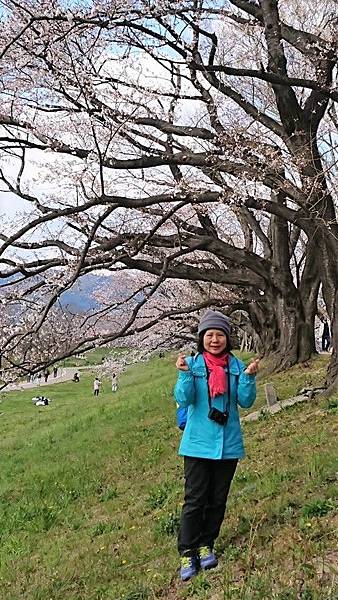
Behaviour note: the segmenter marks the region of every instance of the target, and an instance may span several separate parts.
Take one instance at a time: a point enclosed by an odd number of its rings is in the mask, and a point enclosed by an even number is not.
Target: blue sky
[[[13,193],[0,191],[0,216],[14,216],[18,211],[20,212],[24,210],[24,209],[28,207],[27,203],[25,202],[14,194]]]

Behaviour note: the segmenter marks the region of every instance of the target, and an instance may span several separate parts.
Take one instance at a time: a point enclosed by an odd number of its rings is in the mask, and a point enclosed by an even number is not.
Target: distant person
[[[38,397],[34,397],[32,400],[36,407],[37,406],[48,406],[50,401],[49,400],[47,397],[41,396],[36,396]]]
[[[118,388],[117,379],[117,377],[115,373],[113,373],[112,378],[112,392],[116,392]]]
[[[238,407],[250,408],[256,397],[256,374],[258,370],[258,360],[254,361],[247,367],[231,353],[230,324],[229,319],[219,311],[208,310],[201,318],[198,328],[199,341],[197,356],[187,357],[180,353],[176,363],[179,374],[174,393],[176,402],[183,408],[188,408],[187,419],[178,453],[184,457],[185,487],[185,494],[178,539],[178,549],[181,561],[180,577],[185,581],[196,575],[199,569],[206,570],[217,566],[218,560],[214,550],[214,542],[218,536],[223,519],[231,483],[239,460],[245,456]]]
[[[73,377],[72,381],[75,382],[80,382],[80,380],[78,372],[75,372],[73,376]]]
[[[47,368],[44,372],[44,381],[47,383],[50,373],[50,372]]]
[[[40,371],[37,376],[38,381],[38,385],[39,385],[41,384],[42,374]]]
[[[94,396],[98,396],[100,391],[101,383],[101,382],[98,377],[95,377],[93,385]]]
[[[331,339],[329,325],[328,320],[325,318],[323,321],[322,343],[322,351],[327,353],[329,349],[331,344]]]
[[[55,366],[53,369],[53,377],[56,378],[57,376],[58,371],[58,367]]]

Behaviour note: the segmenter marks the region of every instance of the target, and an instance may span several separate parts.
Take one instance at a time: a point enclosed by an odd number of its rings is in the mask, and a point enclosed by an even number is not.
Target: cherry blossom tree
[[[26,208],[26,221],[7,228],[1,237],[1,277],[15,287],[22,279],[38,286],[45,305],[32,312],[32,332],[38,331],[64,290],[71,288],[79,276],[100,269],[133,269],[155,276],[150,294],[152,298],[167,279],[217,284],[236,294],[236,309],[245,313],[265,352],[279,369],[308,358],[314,350],[313,326],[320,284],[332,325],[334,351],[327,380],[332,391],[338,384],[337,339],[337,221],[335,205],[336,90],[332,81],[336,70],[335,2],[318,3],[317,12],[304,1],[280,4],[275,0],[190,1],[186,2],[147,1],[74,3],[10,1],[4,3],[1,70],[3,108],[1,116],[2,180],[4,189],[22,198]],[[136,320],[133,314],[118,331],[123,336]],[[137,316],[148,299],[145,295],[138,305]],[[22,331],[14,338],[21,344]]]

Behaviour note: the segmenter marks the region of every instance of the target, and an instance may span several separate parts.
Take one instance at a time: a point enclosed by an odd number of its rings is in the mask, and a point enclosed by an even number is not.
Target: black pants
[[[199,547],[206,545],[213,549],[214,542],[218,536],[224,516],[229,489],[238,463],[238,459],[220,460],[214,460],[188,457],[184,456],[185,498],[181,516],[181,523],[178,538],[178,550],[180,554],[193,555]]]

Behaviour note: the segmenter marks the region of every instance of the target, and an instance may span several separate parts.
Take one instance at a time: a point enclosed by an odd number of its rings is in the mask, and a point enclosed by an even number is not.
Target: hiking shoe
[[[218,561],[215,555],[212,551],[208,546],[203,546],[198,549],[198,554],[200,566],[201,569],[204,570],[210,569],[215,567],[218,565]]]
[[[181,561],[180,576],[182,581],[186,581],[197,575],[198,567],[198,565],[196,557],[192,556],[181,556]]]

